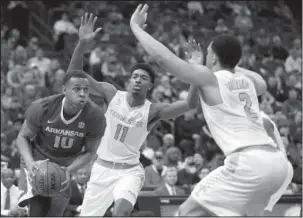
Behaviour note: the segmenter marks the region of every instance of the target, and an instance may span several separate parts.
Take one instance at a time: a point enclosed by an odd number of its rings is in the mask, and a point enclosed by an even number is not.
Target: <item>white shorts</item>
[[[127,200],[134,205],[136,201],[138,195],[142,187],[143,187],[145,175],[143,166],[140,164],[132,168],[128,169],[113,169],[104,167],[99,164],[95,162],[92,167],[91,176],[86,189],[82,206],[80,216],[103,216],[108,208],[110,207],[114,200],[117,200],[122,198]]]
[[[285,180],[287,179],[289,169],[288,160],[282,152],[270,146],[252,146],[254,147],[243,149],[242,151],[233,153],[225,158],[224,165],[211,172],[201,181],[197,185],[192,192],[191,195],[200,205],[218,216],[241,216],[248,213],[247,209],[249,208],[258,213],[264,211],[265,207],[269,205],[272,207],[283,194],[279,189],[283,186],[285,186]],[[279,191],[280,197],[275,196],[274,203],[271,197]]]

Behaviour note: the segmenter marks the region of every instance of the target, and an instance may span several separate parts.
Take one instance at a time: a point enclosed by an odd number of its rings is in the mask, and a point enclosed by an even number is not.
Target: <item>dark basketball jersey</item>
[[[64,95],[60,94],[41,99],[33,103],[28,109],[26,113],[26,122],[28,127],[33,131],[37,133],[31,143],[34,159],[39,160],[48,158],[52,161],[64,166],[71,164],[74,159],[83,151],[86,139],[97,139],[102,137],[105,129],[106,122],[103,111],[94,103],[90,100],[78,114],[67,121],[63,115],[63,107]]]

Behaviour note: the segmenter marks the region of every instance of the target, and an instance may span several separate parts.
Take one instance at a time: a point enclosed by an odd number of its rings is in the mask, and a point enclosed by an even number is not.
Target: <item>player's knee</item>
[[[113,217],[126,216],[130,216],[131,213],[133,209],[133,205],[128,200],[124,199],[119,199],[115,202],[113,210]]]

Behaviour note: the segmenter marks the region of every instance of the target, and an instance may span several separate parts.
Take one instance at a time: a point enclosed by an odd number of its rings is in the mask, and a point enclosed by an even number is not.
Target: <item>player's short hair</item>
[[[154,71],[150,65],[146,63],[138,63],[136,64],[132,67],[130,73],[131,71],[131,75],[135,70],[140,69],[145,71],[149,74],[151,81],[151,83],[154,83],[155,79],[156,76]]]
[[[222,67],[230,68],[231,69],[235,67],[238,63],[239,62],[242,55],[242,50],[241,45],[237,38],[230,35],[224,34],[223,34],[213,38],[211,46],[212,49],[218,57],[220,63]]]
[[[70,71],[65,74],[63,78],[62,83],[63,85],[67,85],[65,84],[72,78],[88,78],[85,72],[80,70],[72,70],[74,71]]]

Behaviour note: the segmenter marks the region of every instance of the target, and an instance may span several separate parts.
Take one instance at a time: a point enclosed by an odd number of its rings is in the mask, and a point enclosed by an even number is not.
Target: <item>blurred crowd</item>
[[[186,98],[189,86],[176,79],[157,65],[145,54],[143,49],[132,34],[129,27],[129,19],[138,2],[134,1],[120,2],[99,1],[75,2],[63,1],[57,5],[53,2],[50,25],[53,30],[53,49],[43,47],[42,38],[28,37],[27,33],[6,23],[1,23],[1,167],[6,167],[13,170],[1,174],[1,195],[4,188],[9,189],[6,184],[16,185],[20,170],[20,156],[16,147],[16,137],[22,125],[26,109],[34,100],[54,94],[61,93],[62,78],[68,65],[68,58],[63,59],[49,54],[53,52],[70,58],[77,41],[77,30],[80,25],[80,17],[86,12],[91,12],[99,17],[96,25],[104,28],[97,39],[86,52],[84,59],[84,70],[100,81],[108,81],[123,91],[126,87],[130,68],[134,63],[143,61],[151,64],[159,76],[149,97],[152,102],[171,102]],[[185,2],[181,1],[151,2],[147,31],[169,48],[179,57],[184,58],[184,46],[187,41],[195,38],[205,49],[213,36],[223,33],[233,34],[239,39],[243,47],[243,55],[239,65],[261,74],[267,82],[268,89],[261,99],[260,108],[274,120],[281,135],[288,157],[294,168],[294,179],[285,194],[301,193],[302,185],[302,89],[301,30],[296,28],[296,23],[289,8],[281,1],[276,2],[198,1]],[[193,187],[209,173],[224,163],[224,156],[212,137],[206,124],[201,107],[187,112],[174,120],[160,122],[151,132],[141,150],[141,161],[145,168],[146,176],[143,192],[156,195],[188,195]],[[83,168],[74,176],[73,195],[67,216],[77,215],[81,209],[82,198],[89,175],[89,170]],[[12,1],[7,7],[27,7],[25,2]],[[106,107],[105,101],[98,101],[99,106]],[[1,215],[3,209],[1,203]]]

